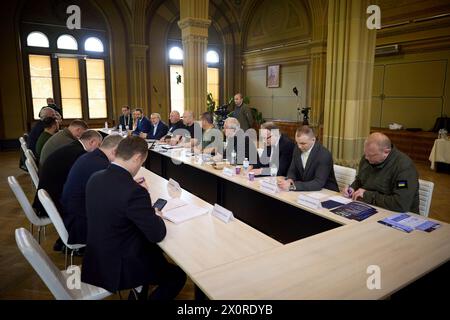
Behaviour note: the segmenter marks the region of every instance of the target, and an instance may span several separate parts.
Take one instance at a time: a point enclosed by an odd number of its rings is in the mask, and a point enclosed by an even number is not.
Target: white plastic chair
[[[30,175],[34,185],[36,189],[37,190],[39,183],[39,179],[38,174],[35,167],[30,160],[31,159],[26,159],[25,162],[28,172]]]
[[[52,200],[48,194],[43,188],[38,191],[38,197],[41,203],[45,209],[50,219],[53,223],[61,239],[66,246],[65,251],[65,268],[67,268],[67,248],[72,249],[71,256],[71,266],[73,263],[73,256],[74,250],[82,248],[86,246],[86,244],[68,244],[68,234],[67,230],[59,213]]]
[[[434,188],[434,183],[429,181],[419,179],[419,201],[420,199],[419,207],[419,211],[420,215],[422,215],[426,217],[428,217],[431,204],[433,190]]]
[[[36,158],[32,151],[29,149],[28,148],[25,152],[26,159],[30,160],[35,167],[37,172],[38,172],[38,168],[36,164]]]
[[[65,270],[59,271],[54,263],[50,260],[48,256],[27,230],[23,228],[15,229],[15,237],[18,248],[40,277],[57,300],[99,300],[107,297],[112,294],[102,288],[87,284],[80,281],[80,285],[79,289],[69,289],[68,283],[72,281],[68,281],[68,277],[73,275]]]
[[[356,170],[352,168],[342,166],[338,165],[334,165],[334,169],[335,175],[339,189],[341,192],[348,186],[352,183],[354,182],[356,175]]]
[[[45,233],[45,226],[51,223],[51,220],[47,217],[39,217],[34,210],[20,185],[14,176],[9,176],[7,180],[10,187],[16,197],[24,212],[31,224],[31,233],[33,233],[33,226],[38,226],[38,241],[40,244],[41,238],[41,231],[44,226],[44,235]]]
[[[27,144],[24,138],[23,137],[19,137],[19,141],[21,145],[21,147],[25,155],[27,148],[28,150]]]

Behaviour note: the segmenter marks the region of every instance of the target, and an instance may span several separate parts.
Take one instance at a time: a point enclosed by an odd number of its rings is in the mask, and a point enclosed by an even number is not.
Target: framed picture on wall
[[[280,65],[269,65],[267,68],[267,87],[271,88],[275,88],[280,87]]]

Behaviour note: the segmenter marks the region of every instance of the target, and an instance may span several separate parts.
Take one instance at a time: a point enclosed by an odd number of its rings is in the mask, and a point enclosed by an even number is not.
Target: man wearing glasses
[[[260,158],[260,162],[254,166],[254,171],[256,175],[270,175],[270,167],[277,167],[277,176],[286,176],[290,165],[291,164],[293,152],[295,145],[293,141],[283,134],[280,134],[279,129],[273,122],[266,122],[260,126],[260,136],[263,142],[263,146]]]

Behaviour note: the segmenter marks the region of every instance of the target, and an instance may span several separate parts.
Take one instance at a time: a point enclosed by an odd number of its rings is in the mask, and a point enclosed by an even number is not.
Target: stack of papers
[[[345,204],[352,202],[352,200],[348,198],[346,198],[342,196],[332,196],[334,197],[330,197],[327,201],[324,201],[321,203],[322,207],[330,210],[338,207]]]
[[[380,223],[408,233],[414,230],[414,229],[429,232],[433,231],[441,226],[439,223],[433,222],[427,219],[425,219],[417,215],[413,214],[412,215],[404,213],[399,213],[401,214],[396,214],[388,217],[382,220],[378,221]]]
[[[348,204],[342,205],[330,211],[336,214],[354,220],[361,221],[371,216],[376,213],[378,213],[376,209],[366,204],[358,202],[349,202]]]
[[[174,198],[176,199],[170,199],[165,206],[162,211],[162,217],[165,219],[177,224],[208,213],[210,209],[200,207],[192,204],[188,204],[188,203],[180,199]]]

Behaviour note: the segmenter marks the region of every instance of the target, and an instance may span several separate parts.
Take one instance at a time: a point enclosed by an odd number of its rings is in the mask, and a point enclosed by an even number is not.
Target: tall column
[[[370,120],[371,96],[376,35],[376,30],[369,30],[366,26],[367,15],[366,10],[370,4],[368,0],[330,0],[328,8],[327,66],[324,113],[324,144],[331,152],[336,163],[355,167],[363,153],[363,143],[370,131]]]
[[[208,37],[208,28],[211,22],[208,18],[208,0],[180,0],[180,20],[178,24],[182,32],[182,37],[184,56],[183,62],[184,72],[184,86],[185,110],[191,110],[195,112],[197,118],[201,113],[206,111],[207,83],[207,68],[206,57]]]
[[[310,117],[310,124],[314,126],[314,127],[318,127],[323,124],[324,101],[325,91],[326,63],[326,47],[321,40],[321,42],[318,45],[311,48],[311,86],[309,91],[310,95],[310,104],[311,108]]]
[[[130,72],[131,90],[131,106],[134,108],[138,107],[143,109],[145,113],[151,112],[148,104],[147,85],[146,69],[147,71],[146,60],[146,53],[148,46],[144,45],[134,44],[130,44],[130,52],[131,68]]]

